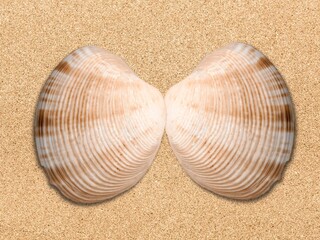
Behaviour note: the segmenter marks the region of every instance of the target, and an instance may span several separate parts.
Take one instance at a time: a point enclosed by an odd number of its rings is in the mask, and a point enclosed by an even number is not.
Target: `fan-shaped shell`
[[[159,91],[136,76],[122,59],[97,47],[90,46],[79,49],[67,56],[56,68],[51,74],[43,87],[36,110],[35,129],[36,146],[39,160],[48,176],[50,183],[58,188],[64,196],[76,202],[89,203],[97,202],[114,197],[135,185],[145,174],[152,162],[160,145],[165,123],[165,110],[163,98]]]
[[[280,179],[282,171],[292,152],[294,136],[294,121],[292,101],[285,83],[279,72],[263,54],[251,46],[240,43],[234,43],[212,53],[205,57],[193,73],[184,80],[171,88],[166,95],[165,100],[167,108],[167,122],[166,129],[169,140],[175,154],[188,175],[197,183],[203,187],[217,194],[236,199],[250,199],[258,197],[270,189],[274,182]]]

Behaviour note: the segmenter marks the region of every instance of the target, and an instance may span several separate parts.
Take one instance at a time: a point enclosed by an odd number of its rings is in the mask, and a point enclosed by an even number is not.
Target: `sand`
[[[115,1],[16,1],[2,0],[0,4],[0,74],[0,239],[250,239],[320,239],[320,233],[320,96],[320,60],[319,56],[320,40],[320,1],[308,1],[206,1]],[[234,41],[250,43],[267,55],[284,76],[292,95],[297,115],[297,134],[295,150],[281,181],[266,196],[254,201],[242,202],[225,199],[204,190],[195,184],[183,171],[170,148],[165,134],[159,152],[150,170],[138,185],[121,196],[102,203],[88,206],[75,204],[66,200],[48,184],[46,176],[37,161],[34,149],[32,123],[38,94],[46,78],[63,57],[76,48],[87,45],[97,45],[123,57],[138,76],[158,88],[164,95],[170,87],[190,74],[205,54]]]

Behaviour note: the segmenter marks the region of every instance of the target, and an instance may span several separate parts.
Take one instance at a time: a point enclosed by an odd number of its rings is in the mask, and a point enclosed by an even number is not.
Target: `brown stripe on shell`
[[[64,61],[60,62],[56,68],[56,70],[65,74],[69,74],[72,70],[72,69],[68,62]]]
[[[257,69],[260,70],[267,68],[271,66],[273,67],[272,63],[270,61],[267,57],[260,57],[259,60],[258,59],[256,66],[257,64]]]

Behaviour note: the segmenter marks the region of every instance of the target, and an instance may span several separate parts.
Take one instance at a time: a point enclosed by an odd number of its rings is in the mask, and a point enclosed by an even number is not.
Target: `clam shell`
[[[206,56],[195,70],[184,80],[172,87],[165,96],[165,101],[167,108],[167,118],[166,131],[171,145],[180,163],[189,176],[202,187],[220,195],[235,199],[252,199],[258,197],[269,190],[274,183],[281,178],[281,174],[291,155],[294,139],[294,125],[293,105],[286,85],[281,75],[268,59],[260,52],[252,46],[240,43],[234,43],[218,50]]]
[[[34,130],[37,150],[39,160],[47,175],[51,184],[58,188],[64,196],[76,202],[87,203],[92,203],[111,198],[125,191],[135,185],[145,174],[152,162],[160,145],[165,123],[165,110],[163,97],[159,91],[136,76],[122,59],[97,47],[89,46],[76,50],[65,58],[50,75],[41,92],[37,105]]]

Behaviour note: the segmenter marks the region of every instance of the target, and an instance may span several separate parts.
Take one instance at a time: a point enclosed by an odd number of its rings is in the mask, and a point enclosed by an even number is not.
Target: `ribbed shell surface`
[[[280,179],[285,164],[289,159],[293,148],[295,123],[292,102],[286,85],[281,75],[268,59],[259,51],[252,46],[240,43],[234,43],[218,50],[206,56],[195,70],[184,80],[172,87],[166,95],[165,100],[167,108],[167,120],[166,131],[171,145],[180,163],[190,177],[201,186],[217,194],[231,198],[244,200],[258,197],[270,189],[273,184]]]
[[[127,190],[137,183],[144,175],[153,161],[160,144],[164,129],[165,121],[165,110],[163,98],[159,91],[136,76],[122,59],[97,47],[89,46],[76,50],[69,55],[56,67],[47,80],[40,94],[36,111],[34,128],[37,152],[39,160],[47,175],[51,184],[58,188],[64,196],[76,202],[91,203],[102,201],[113,197]]]

